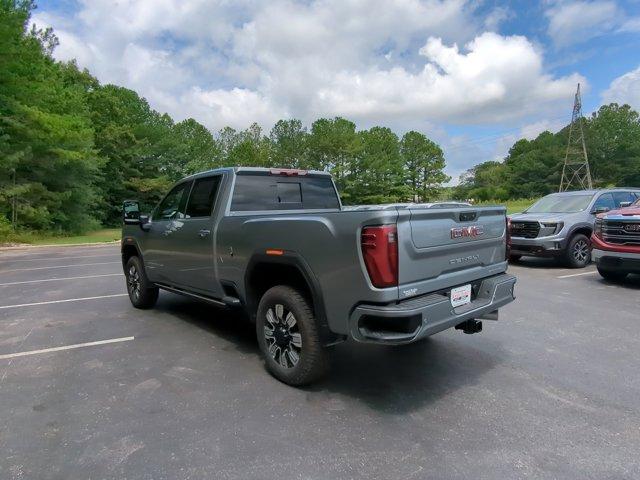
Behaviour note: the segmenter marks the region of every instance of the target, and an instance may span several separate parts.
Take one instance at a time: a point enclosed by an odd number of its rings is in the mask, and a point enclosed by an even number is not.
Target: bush
[[[11,223],[5,216],[1,215],[0,216],[0,239],[8,238],[10,234],[12,234],[13,233],[13,229]]]

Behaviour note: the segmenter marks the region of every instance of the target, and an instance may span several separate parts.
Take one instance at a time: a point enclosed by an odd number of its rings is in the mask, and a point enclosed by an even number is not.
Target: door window
[[[196,180],[188,201],[186,212],[186,218],[209,217],[211,214],[213,206],[220,182],[220,176],[214,176]]]
[[[153,217],[154,220],[170,220],[176,218],[184,218],[185,204],[191,182],[186,182],[176,186],[168,193],[155,210]]]
[[[597,199],[593,206],[593,210],[604,207],[610,209],[610,210],[615,208],[613,197],[612,193],[604,193]]]
[[[613,195],[614,200],[616,208],[620,208],[620,204],[623,202],[629,202],[630,204],[634,203],[635,199],[636,199],[635,195],[631,192],[614,192]]]

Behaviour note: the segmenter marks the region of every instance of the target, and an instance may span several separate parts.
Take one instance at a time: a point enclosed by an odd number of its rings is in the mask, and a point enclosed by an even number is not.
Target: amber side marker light
[[[266,252],[267,255],[278,255],[276,256],[282,255],[284,254],[284,250],[278,249],[267,249]]]

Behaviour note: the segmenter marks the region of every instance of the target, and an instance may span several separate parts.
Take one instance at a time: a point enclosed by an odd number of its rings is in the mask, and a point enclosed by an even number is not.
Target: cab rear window
[[[298,176],[292,177],[283,177],[276,175],[237,174],[231,205],[231,211],[295,210],[300,209],[339,209],[339,203],[336,191],[329,177]]]

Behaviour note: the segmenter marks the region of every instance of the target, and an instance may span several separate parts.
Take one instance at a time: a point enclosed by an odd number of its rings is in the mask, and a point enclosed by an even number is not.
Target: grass
[[[97,243],[110,242],[121,239],[121,228],[109,228],[94,231],[83,235],[71,236],[65,236],[37,233],[21,233],[11,234],[7,237],[0,237],[0,245],[5,244],[21,244],[44,245],[69,245],[87,243]]]
[[[479,205],[502,205],[506,206],[507,210],[507,214],[518,213],[531,206],[537,199],[519,199],[515,200],[499,201],[500,200],[492,201],[485,201],[476,203]]]

